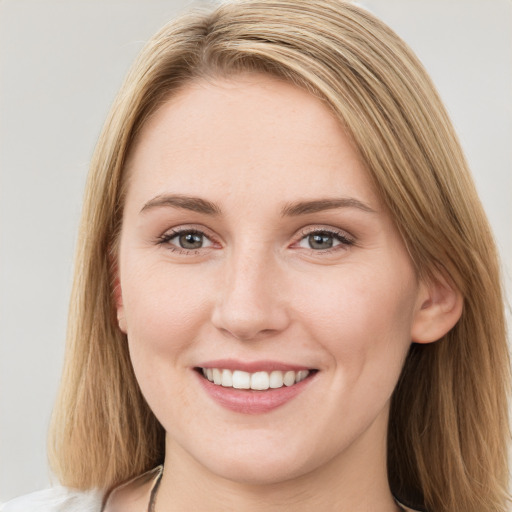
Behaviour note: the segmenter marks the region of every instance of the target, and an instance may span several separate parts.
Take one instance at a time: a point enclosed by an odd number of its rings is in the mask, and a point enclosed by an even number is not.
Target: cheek
[[[121,283],[127,336],[131,361],[141,389],[152,409],[156,411],[163,409],[159,403],[163,387],[168,386],[174,390],[180,390],[184,385],[184,373],[190,364],[190,351],[196,342],[202,338],[202,330],[208,315],[208,296],[198,274],[192,275],[183,268],[159,263],[149,265],[132,256],[126,257],[121,268]],[[184,388],[179,396],[187,396]]]
[[[189,371],[191,348],[203,337],[202,330],[208,315],[209,294],[201,283],[201,278],[196,274],[187,273],[183,268],[178,268],[163,264],[146,266],[138,265],[135,261],[126,261],[121,282],[127,329],[127,334],[130,356],[136,377],[142,392],[151,408],[164,426],[168,427],[173,422],[168,418],[174,418],[178,414],[187,414],[188,389],[186,376]],[[193,421],[192,417],[185,421]]]
[[[122,282],[123,300],[126,318],[128,337],[140,344],[151,346],[155,352],[166,352],[178,348],[180,344],[184,342],[183,335],[187,333],[187,344],[193,343],[201,324],[200,320],[207,318],[209,300],[203,280],[198,273],[192,274],[179,267],[159,264],[145,268],[140,266],[143,270],[130,273],[128,265],[126,275],[130,276]],[[131,268],[138,268],[135,264]]]
[[[335,274],[317,279],[315,283],[316,293],[312,293],[310,283],[300,283],[294,294],[302,298],[297,314],[309,330],[311,336],[323,345],[332,358],[335,365],[343,368],[343,378],[352,381],[358,380],[362,373],[372,371],[372,380],[378,380],[389,373],[394,375],[400,372],[402,363],[411,341],[410,336],[417,289],[415,276],[409,265],[406,263],[393,272],[393,266],[386,272],[379,271],[386,266],[363,266],[339,269]]]

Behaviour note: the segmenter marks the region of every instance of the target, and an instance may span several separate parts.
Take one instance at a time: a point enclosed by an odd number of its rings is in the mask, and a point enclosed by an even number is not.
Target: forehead
[[[216,187],[246,193],[258,183],[266,183],[286,195],[323,194],[333,186],[340,187],[339,193],[355,194],[357,190],[377,200],[367,171],[353,143],[336,117],[324,102],[302,89],[273,77],[260,74],[245,74],[231,78],[199,79],[186,85],[171,97],[155,112],[142,129],[131,152],[128,168],[131,183],[137,182],[137,190],[159,187],[171,187],[185,193],[202,191],[213,193]]]

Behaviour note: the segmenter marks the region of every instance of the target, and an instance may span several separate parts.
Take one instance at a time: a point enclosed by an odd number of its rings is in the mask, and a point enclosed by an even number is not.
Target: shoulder
[[[0,512],[101,512],[103,496],[101,492],[96,490],[88,491],[76,491],[61,487],[54,488],[25,495],[0,505]]]

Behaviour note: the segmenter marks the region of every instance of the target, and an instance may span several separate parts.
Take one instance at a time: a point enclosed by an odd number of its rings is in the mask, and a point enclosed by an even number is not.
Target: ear
[[[126,326],[126,321],[123,302],[122,293],[117,262],[114,262],[111,264],[112,274],[114,276],[113,285],[113,292],[112,290],[117,315],[117,319],[120,330],[125,334],[127,333]]]
[[[425,344],[437,341],[445,335],[449,330],[453,328],[461,316],[463,305],[463,299],[462,295],[452,282],[439,272],[434,277],[420,283],[420,289],[418,297],[418,306],[415,314],[411,332],[411,338],[413,342]]]

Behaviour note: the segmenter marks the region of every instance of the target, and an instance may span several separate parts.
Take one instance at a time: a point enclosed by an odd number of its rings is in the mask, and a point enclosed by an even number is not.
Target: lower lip
[[[202,386],[212,399],[225,408],[243,414],[261,414],[269,412],[285,404],[294,398],[304,390],[310,383],[314,376],[313,374],[300,382],[289,387],[285,386],[274,389],[270,388],[264,391],[252,390],[241,390],[229,387],[225,387],[212,383],[196,371],[196,374]]]

